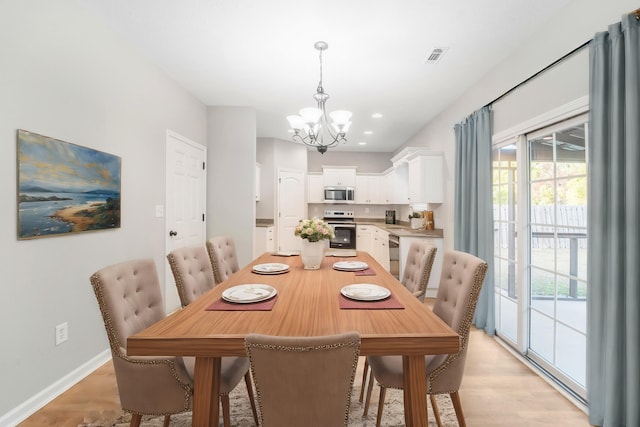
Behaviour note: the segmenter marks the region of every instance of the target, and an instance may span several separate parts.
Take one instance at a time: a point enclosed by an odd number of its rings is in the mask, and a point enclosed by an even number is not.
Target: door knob
[[[172,230],[169,232],[169,236],[172,237],[176,236],[177,234],[177,232]]]

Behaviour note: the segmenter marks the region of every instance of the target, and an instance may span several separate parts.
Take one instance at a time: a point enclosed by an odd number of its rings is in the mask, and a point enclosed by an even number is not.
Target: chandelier
[[[342,142],[347,143],[346,134],[351,124],[350,119],[353,113],[343,110],[334,111],[329,114],[332,123],[329,122],[325,108],[325,104],[330,95],[325,93],[322,84],[322,52],[328,48],[328,43],[319,41],[314,44],[315,49],[319,51],[320,74],[320,78],[316,93],[313,96],[317,103],[317,107],[304,108],[299,111],[299,115],[291,115],[286,117],[294,133],[292,139],[303,143],[309,146],[314,147],[322,154],[326,152],[328,148],[335,146]]]

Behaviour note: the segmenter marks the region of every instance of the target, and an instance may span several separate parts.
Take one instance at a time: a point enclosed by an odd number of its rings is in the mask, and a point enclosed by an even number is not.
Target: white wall
[[[630,0],[613,0],[606,2],[599,0],[574,0],[516,52],[499,65],[462,97],[428,124],[403,146],[422,146],[445,153],[445,202],[433,211],[437,221],[444,230],[446,251],[453,248],[453,232],[455,153],[455,142],[454,125],[475,111],[593,37],[596,32],[606,31],[608,25],[620,21],[621,16],[637,8],[637,2]],[[518,89],[494,105],[494,132],[506,129],[537,115],[588,94],[588,52],[585,50],[564,61],[526,85]]]
[[[244,266],[253,259],[253,233],[256,221],[255,182],[256,147],[256,116],[255,109],[247,107],[209,107],[207,111],[208,121],[208,151],[207,190],[208,194],[207,207],[207,238],[224,235],[233,237],[240,266]]]
[[[323,155],[315,150],[308,150],[308,167],[309,172],[322,172],[322,166],[357,166],[356,173],[360,174],[373,173],[381,173],[393,166],[391,160],[393,153],[365,152],[353,152],[337,151],[330,149]]]
[[[155,205],[164,203],[164,158],[166,130],[170,129],[200,143],[206,143],[206,107],[177,85],[155,66],[150,65],[73,0],[21,0],[2,2],[0,17],[0,175],[0,199],[5,204],[0,211],[0,257],[2,261],[2,280],[0,284],[0,336],[2,340],[0,356],[0,418],[108,348],[105,331],[89,280],[90,275],[103,266],[133,258],[153,258],[160,272],[165,264],[163,218],[155,218]],[[120,229],[22,241],[17,241],[16,172],[16,129],[23,129],[114,154],[122,157],[122,220]],[[55,325],[68,321],[70,339],[58,347],[54,345]]]

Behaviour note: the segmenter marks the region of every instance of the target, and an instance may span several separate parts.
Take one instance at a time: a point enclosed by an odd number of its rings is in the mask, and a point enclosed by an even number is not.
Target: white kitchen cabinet
[[[387,171],[386,172],[383,177],[383,182],[382,189],[383,187],[382,202],[384,204],[409,204],[408,183],[408,167],[406,163],[397,166]]]
[[[355,196],[355,204],[383,204],[382,191],[382,175],[356,175]]]
[[[417,240],[426,241],[436,247],[436,256],[434,261],[429,279],[426,293],[426,297],[435,298],[439,285],[442,269],[444,245],[442,238],[433,238],[417,236],[399,236],[399,257],[400,269],[399,276],[402,280],[410,247],[412,242]]]
[[[366,225],[356,225],[356,249],[359,251],[363,251],[371,253],[372,243],[372,226]]]
[[[356,187],[356,167],[346,167],[344,168],[323,168],[323,185],[325,186]]]
[[[409,204],[424,203],[443,203],[444,199],[444,161],[443,156],[438,152],[433,154],[420,154],[413,157],[408,160],[408,178],[409,200]]]
[[[255,201],[260,201],[261,193],[261,165],[260,163],[256,163],[255,174]]]
[[[274,226],[258,227],[260,226],[254,228],[254,236],[253,255],[254,259],[261,255],[265,252],[275,252]]]
[[[367,252],[388,272],[390,268],[390,261],[388,241],[388,232],[372,225],[357,225],[357,229],[356,246],[358,251],[363,251]]]
[[[323,178],[323,174],[307,174],[307,203],[324,203]]]
[[[389,233],[377,227],[373,227],[374,229],[373,237],[372,242],[372,254],[378,263],[381,264],[386,271],[390,271],[390,263],[389,240]]]

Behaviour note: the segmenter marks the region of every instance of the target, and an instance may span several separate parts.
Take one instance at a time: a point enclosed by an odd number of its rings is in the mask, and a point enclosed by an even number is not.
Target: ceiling
[[[140,52],[206,105],[213,106],[251,106],[257,110],[257,136],[290,140],[286,115],[296,114],[300,108],[314,106],[313,98],[319,79],[318,53],[313,46],[316,41],[325,40],[330,47],[323,53],[323,82],[325,91],[332,96],[327,103],[327,112],[345,109],[354,112],[347,142],[338,149],[348,151],[393,152],[516,49],[559,11],[570,0],[386,0],[77,0],[86,5]],[[449,48],[437,63],[428,65],[425,61],[435,46]],[[381,113],[383,118],[372,118],[372,113]]]

